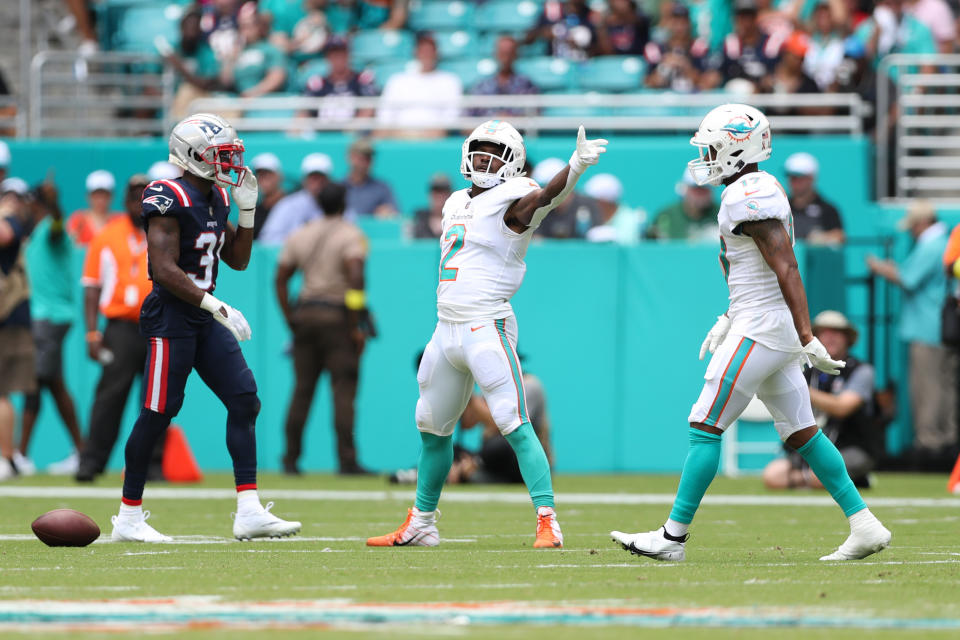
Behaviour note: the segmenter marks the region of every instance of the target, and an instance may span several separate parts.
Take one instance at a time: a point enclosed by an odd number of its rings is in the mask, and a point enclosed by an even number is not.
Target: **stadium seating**
[[[416,62],[406,59],[398,59],[394,60],[384,60],[376,63],[368,67],[374,74],[374,81],[377,87],[382,90],[390,76],[397,73],[406,71],[416,66]]]
[[[591,59],[581,64],[578,70],[577,77],[578,86],[585,91],[619,92],[636,90],[642,86],[645,69],[645,64],[641,58],[633,56],[605,56]]]
[[[528,30],[535,25],[540,15],[541,9],[539,3],[528,0],[517,2],[513,0],[491,0],[477,8],[475,22],[479,30],[492,33],[507,32],[515,33]]]
[[[183,9],[180,5],[172,3],[144,3],[134,0],[134,4],[127,6],[108,6],[104,8],[104,17],[105,41],[111,49],[123,51],[156,53],[154,42],[155,36],[162,36],[172,43],[179,42],[179,21],[182,15]],[[144,37],[142,27],[147,24],[151,25],[150,37]]]
[[[475,56],[477,52],[486,53],[478,49],[478,44],[476,34],[462,30],[457,31],[441,32],[434,33],[437,44],[439,57],[443,60],[452,60]]]
[[[412,58],[414,45],[414,35],[408,31],[396,31],[370,30],[357,32],[352,39],[351,51],[354,63],[359,66],[365,66],[370,63],[392,59],[397,60],[408,60]]]
[[[465,93],[469,91],[472,87],[483,78],[492,75],[496,72],[496,63],[491,59],[485,58],[483,59],[469,59],[440,62],[439,68],[456,74],[460,79]]]
[[[308,80],[313,76],[325,77],[329,71],[329,65],[325,59],[320,58],[316,58],[305,63],[290,75],[292,82],[290,88],[293,92],[301,93],[306,89]]]
[[[473,3],[457,0],[446,2],[442,2],[427,0],[413,0],[409,6],[409,14],[408,27],[416,31],[430,31],[466,29],[472,27],[474,8]]]
[[[520,73],[528,76],[541,91],[562,91],[572,88],[575,77],[574,70],[570,63],[562,59],[545,56],[537,56],[518,60],[516,64],[516,70]]]

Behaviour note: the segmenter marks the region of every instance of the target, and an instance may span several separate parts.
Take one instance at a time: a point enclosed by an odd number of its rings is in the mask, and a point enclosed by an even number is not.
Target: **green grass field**
[[[106,477],[91,489],[48,477],[23,478],[0,486],[0,638],[118,635],[136,630],[189,638],[261,637],[266,626],[293,637],[414,637],[519,638],[547,632],[553,638],[662,636],[662,627],[674,626],[670,638],[761,638],[774,631],[784,638],[960,637],[960,499],[947,496],[941,476],[880,475],[878,488],[865,493],[869,505],[894,533],[892,548],[858,563],[828,564],[817,560],[842,542],[848,530],[841,512],[821,493],[776,494],[764,491],[756,478],[717,479],[695,521],[685,564],[665,564],[629,555],[609,541],[608,530],[649,530],[663,523],[677,478],[653,476],[557,477],[558,509],[567,542],[564,550],[533,550],[534,516],[522,486],[450,488],[443,494],[440,548],[367,549],[365,537],[388,532],[402,521],[413,491],[376,478],[348,480],[327,476],[260,477],[261,497],[276,500],[275,513],[304,523],[300,538],[241,543],[231,539],[231,478],[216,474],[200,485],[148,487],[144,506],[153,512],[150,524],[178,540],[166,545],[96,543],[86,548],[48,548],[31,536],[30,521],[52,508],[71,507],[93,516],[108,539],[119,496],[119,477]]]

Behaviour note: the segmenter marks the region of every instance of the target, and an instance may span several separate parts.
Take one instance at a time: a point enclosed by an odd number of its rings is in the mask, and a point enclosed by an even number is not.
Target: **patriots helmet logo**
[[[196,125],[207,137],[211,139],[219,133],[224,128],[214,123],[206,120],[191,120],[190,123]]]
[[[748,139],[752,133],[757,128],[758,123],[751,123],[742,117],[736,117],[721,128],[721,130],[727,132],[728,136],[734,140],[741,141]]]
[[[151,205],[157,209],[161,214],[165,214],[172,204],[173,202],[172,198],[162,195],[152,195],[142,200],[142,205]]]

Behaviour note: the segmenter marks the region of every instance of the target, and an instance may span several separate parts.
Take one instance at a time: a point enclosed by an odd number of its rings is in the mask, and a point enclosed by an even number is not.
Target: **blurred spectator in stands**
[[[865,45],[859,40],[852,36],[844,39],[844,57],[836,72],[836,81],[831,90],[838,93],[855,93],[869,103],[874,103],[876,96],[876,75],[872,68],[871,61],[867,59]],[[864,121],[865,127],[869,130],[873,128],[876,115],[868,115]]]
[[[407,20],[408,10],[408,0],[353,0],[353,25],[359,30],[372,29],[395,30],[404,28]]]
[[[578,191],[572,191],[566,199],[545,218],[535,233],[542,237],[560,239],[586,238],[588,230],[602,223],[603,219],[596,201],[582,194]],[[559,158],[546,158],[535,165],[532,177],[539,185],[546,185],[557,172],[561,171],[567,163]]]
[[[792,211],[795,237],[813,244],[838,246],[846,242],[841,216],[835,206],[823,198],[816,189],[816,182],[819,166],[815,157],[805,151],[791,154],[786,160],[784,170],[788,178],[789,192],[789,201]]]
[[[305,84],[304,95],[314,97],[335,98],[324,101],[320,109],[303,114],[317,117],[324,121],[347,120],[355,116],[368,117],[373,116],[373,108],[356,109],[352,97],[371,97],[377,95],[377,89],[374,83],[374,75],[369,71],[356,72],[351,68],[348,42],[344,37],[334,36],[329,40],[325,49],[326,60],[330,66],[326,77],[316,74],[309,77]]]
[[[809,48],[809,37],[801,31],[795,31],[787,37],[781,49],[781,55],[772,74],[763,77],[760,83],[760,87],[764,93],[787,94],[819,93],[819,89],[815,81],[806,74],[803,68],[804,58]],[[768,114],[779,115],[821,115],[830,113],[831,107],[798,106],[792,108],[772,107],[766,110]]]
[[[846,366],[835,376],[810,367],[806,373],[810,387],[810,399],[817,425],[836,446],[842,457],[848,473],[857,487],[870,487],[869,474],[883,454],[883,429],[874,400],[875,386],[875,374],[874,367],[850,354],[850,348],[856,343],[858,332],[844,315],[836,311],[828,310],[820,313],[813,320],[813,333],[824,345],[833,358],[846,361]],[[789,448],[787,457],[770,462],[763,471],[763,484],[772,489],[804,488],[823,488],[822,484],[799,454]]]
[[[520,95],[537,94],[538,90],[529,77],[516,72],[514,65],[518,57],[518,43],[512,36],[502,35],[497,38],[495,46],[494,56],[498,65],[496,74],[482,79],[473,88],[471,93],[475,95]],[[482,108],[473,110],[472,114],[478,117],[507,117],[515,115],[525,115],[531,111],[528,109],[503,107],[505,108]]]
[[[538,24],[527,33],[522,43],[526,45],[542,39],[548,41],[550,55],[574,61],[583,61],[597,49],[597,40],[594,26],[592,22],[592,12],[586,0],[546,0]]]
[[[688,240],[692,241],[715,240],[717,231],[717,218],[718,206],[714,199],[713,189],[709,186],[698,186],[690,171],[685,169],[681,180],[674,188],[681,199],[660,210],[646,230],[646,237],[651,239],[668,240]]]
[[[273,30],[269,38],[273,45],[297,63],[320,55],[324,50],[330,35],[330,29],[325,13],[328,0],[302,0],[300,13],[294,15],[299,18],[293,25],[286,25],[278,24],[277,15],[269,11],[269,3],[260,2],[259,6],[262,12],[267,12],[271,17]]]
[[[689,10],[685,5],[674,3],[667,18],[665,18],[667,39],[661,44],[651,40],[645,47],[644,54],[648,67],[648,74],[645,82],[648,87],[684,93],[690,93],[697,89],[706,64],[709,45],[705,39],[694,39],[692,31]]]
[[[837,74],[845,56],[845,40],[847,29],[848,16],[846,0],[819,0],[814,8],[811,20],[811,31],[808,49],[804,58],[804,70],[814,80],[821,91],[830,91],[837,82]]]
[[[165,161],[157,161],[150,166],[147,172],[148,177],[151,181],[160,180],[167,180],[179,178],[182,174],[183,170],[169,162]]]
[[[371,170],[374,154],[373,146],[368,139],[360,138],[352,143],[348,151],[349,172],[343,184],[346,189],[346,210],[345,217],[349,220],[353,220],[360,216],[371,215],[378,217],[393,217],[399,214],[392,190],[388,183],[371,176]]]
[[[333,169],[332,159],[325,154],[317,152],[308,155],[302,160],[300,169],[301,177],[301,189],[281,198],[274,206],[260,231],[258,239],[262,244],[277,246],[282,245],[290,234],[307,222],[323,215],[323,211],[317,200],[321,191],[330,181],[329,177]]]
[[[634,0],[608,0],[605,11],[598,12],[595,27],[597,39],[596,55],[643,55],[645,46],[650,41],[650,24],[648,18]]]
[[[87,251],[83,268],[84,306],[87,352],[90,359],[102,366],[90,414],[88,438],[81,451],[75,479],[81,482],[91,482],[104,471],[119,434],[121,420],[134,380],[143,374],[147,353],[147,341],[139,332],[140,307],[153,286],[148,276],[146,235],[140,209],[144,189],[150,181],[147,175],[137,174],[129,178],[124,195],[125,214],[114,217],[93,239]],[[161,476],[160,466],[164,438],[160,438],[154,450],[150,473],[151,480]],[[107,321],[103,333],[99,329],[101,312]]]
[[[275,154],[267,152],[254,156],[250,162],[250,167],[254,170],[257,179],[259,192],[254,224],[254,237],[258,238],[262,228],[274,206],[286,195],[284,189],[284,176],[281,163]]]
[[[11,160],[11,155],[8,144],[0,139],[0,182],[6,179]]]
[[[29,287],[22,249],[33,227],[32,213],[29,207],[27,184],[19,178],[7,177],[0,185],[0,372],[0,481],[15,475],[13,436],[15,418],[14,409],[9,397],[13,393],[32,393],[36,388],[34,345],[30,329]]]
[[[26,261],[29,266],[31,305],[31,330],[35,345],[37,389],[25,397],[19,450],[15,461],[20,472],[34,468],[28,457],[33,428],[40,408],[40,391],[45,388],[49,391],[74,447],[69,457],[48,467],[50,473],[71,475],[75,472],[82,441],[74,402],[64,382],[62,349],[64,340],[74,317],[74,292],[77,280],[73,272],[73,246],[66,232],[56,186],[48,179],[34,190],[34,216],[37,222],[25,251]]]
[[[780,52],[781,40],[766,35],[760,30],[758,22],[758,10],[756,0],[734,0],[734,31],[724,39],[722,50],[711,57],[709,70],[702,81],[703,88],[713,88],[734,79],[746,79],[758,87],[766,75],[772,73]]]
[[[240,0],[213,0],[206,3],[201,3],[202,13],[200,25],[204,39],[208,42],[218,61],[223,61],[230,57],[242,46],[238,28],[238,15],[241,4]],[[251,1],[250,5],[256,5]]]
[[[933,454],[955,445],[957,441],[956,372],[957,353],[941,343],[941,310],[948,284],[942,262],[947,243],[946,226],[938,220],[934,206],[927,200],[915,200],[909,206],[905,216],[897,226],[902,230],[907,230],[915,240],[912,250],[901,264],[868,256],[867,264],[871,272],[902,288],[899,338],[908,343],[909,355],[909,382],[915,450]]]
[[[393,74],[384,88],[377,116],[379,123],[394,127],[389,134],[398,137],[412,137],[420,139],[428,137],[442,137],[458,116],[462,92],[461,81],[453,73],[437,70],[437,44],[430,34],[420,34],[416,40],[415,55],[420,69]]]
[[[89,0],[66,0],[66,4],[70,12],[81,40],[77,50],[82,56],[88,56],[99,51],[99,44],[92,18],[93,11]]]
[[[642,209],[635,209],[622,202],[623,186],[617,177],[609,173],[600,173],[592,176],[584,185],[584,193],[595,200],[600,213],[601,223],[587,231],[586,239],[591,242],[612,242],[623,245],[632,245],[637,243],[641,236],[641,228],[647,216]]]
[[[109,171],[103,170],[95,170],[87,176],[85,185],[88,197],[89,208],[76,211],[68,218],[66,229],[76,245],[86,246],[114,215],[110,210],[111,203],[115,186],[115,179]]]
[[[5,105],[0,104],[0,120],[7,119],[14,119],[17,113],[17,107],[16,100],[13,100],[11,104]],[[13,98],[12,93],[6,79],[6,77],[2,69],[0,69],[0,98]],[[16,135],[15,126],[9,127],[0,127],[0,136],[8,136],[12,137]]]
[[[930,30],[936,43],[937,49],[940,53],[953,53],[957,40],[957,26],[956,17],[950,5],[944,0],[907,0],[905,9]]]
[[[177,118],[184,117],[189,114],[188,108],[191,101],[205,96],[219,87],[219,63],[201,28],[201,10],[194,6],[186,9],[179,23],[180,40],[176,48],[161,35],[155,38],[154,43],[159,53],[177,72],[181,81],[177,87],[171,108],[173,116]]]
[[[280,91],[285,87],[287,79],[287,62],[283,53],[266,40],[269,30],[269,17],[256,11],[256,4],[249,2],[242,7],[238,17],[238,24],[242,46],[235,49],[233,55],[224,58],[220,74],[221,84],[225,87],[231,87],[242,97],[257,97]]]
[[[415,212],[413,218],[412,237],[416,239],[439,238],[442,232],[442,212],[444,204],[452,192],[451,182],[448,176],[442,173],[436,173],[430,179],[428,189],[428,206]]]
[[[755,0],[758,11],[757,23],[760,29],[766,35],[782,40],[788,36],[799,22],[802,12],[808,0]]]
[[[878,0],[872,16],[861,24],[854,34],[864,45],[868,59],[873,60],[875,68],[884,56],[894,53],[935,53],[937,49],[934,37],[929,28],[914,16],[904,11],[906,4],[904,0]]]

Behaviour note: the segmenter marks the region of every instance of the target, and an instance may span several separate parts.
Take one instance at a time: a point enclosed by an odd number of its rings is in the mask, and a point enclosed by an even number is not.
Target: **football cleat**
[[[563,544],[563,536],[554,509],[547,507],[539,507],[537,511],[537,519],[536,538],[534,544],[534,548],[562,548]]]
[[[257,538],[279,538],[293,535],[299,532],[301,528],[301,523],[297,521],[286,521],[279,518],[270,512],[274,502],[270,502],[259,512],[240,513],[234,514],[233,535],[239,540],[249,540]]]
[[[115,542],[142,542],[155,543],[172,542],[172,538],[158,532],[145,521],[151,516],[149,511],[143,511],[141,517],[127,517],[113,516],[111,520],[113,527],[110,539]]]
[[[36,472],[36,467],[32,460],[27,457],[18,450],[14,450],[12,461],[17,473],[22,476],[33,476]]]
[[[45,471],[52,475],[73,475],[77,473],[79,465],[79,455],[77,451],[73,451],[69,456],[57,462],[50,464]]]
[[[820,558],[821,561],[842,561],[862,559],[880,551],[888,546],[892,537],[891,532],[882,525],[879,521],[875,520],[863,528],[853,531],[841,546],[834,552]]]
[[[662,561],[669,561],[680,562],[685,560],[685,544],[687,536],[681,541],[669,540],[663,536],[666,530],[662,527],[655,531],[631,534],[613,530],[610,534],[612,539],[621,545],[623,549],[634,554]]]
[[[395,531],[385,535],[368,538],[365,545],[375,547],[414,546],[437,546],[439,542],[439,534],[436,524],[436,517],[430,523],[419,517],[420,512],[415,508],[410,508],[403,524]]]

